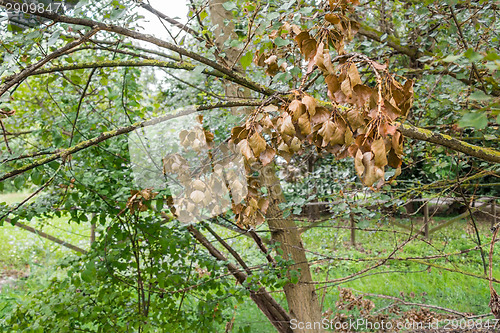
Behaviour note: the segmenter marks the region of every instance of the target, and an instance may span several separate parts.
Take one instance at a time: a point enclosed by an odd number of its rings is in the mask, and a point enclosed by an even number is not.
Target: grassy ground
[[[356,231],[357,246],[349,245],[350,232],[345,221],[333,221],[309,230],[303,234],[304,245],[308,249],[315,281],[331,282],[318,284],[318,294],[323,306],[323,310],[337,312],[336,303],[339,299],[339,288],[352,288],[356,295],[367,293],[403,298],[407,302],[434,305],[466,313],[480,314],[488,313],[489,292],[487,280],[477,278],[483,275],[483,263],[480,251],[475,250],[460,254],[455,253],[476,247],[476,236],[474,231],[464,219],[433,234],[429,241],[421,237],[408,243],[393,255],[398,258],[416,258],[454,254],[450,256],[430,259],[422,263],[422,259],[403,261],[389,260],[379,267],[345,281],[334,280],[347,277],[378,262],[389,255],[395,248],[410,237],[406,231],[387,222],[369,226],[380,231]],[[0,230],[0,277],[9,275],[20,278],[28,273],[36,277],[25,280],[23,290],[29,289],[30,284],[38,283],[57,273],[54,266],[58,259],[67,255],[70,250],[19,228],[6,224]],[[32,221],[27,224],[83,248],[88,248],[90,225],[68,224],[66,218],[56,218],[49,221]],[[239,306],[235,312],[235,332],[247,327],[251,333],[272,332],[273,328],[259,310],[250,300]],[[262,263],[263,258],[250,239],[242,236],[228,241],[244,258],[250,265]],[[0,317],[12,307],[13,293],[23,293],[19,286],[5,286],[0,293]],[[488,223],[478,223],[482,244],[486,244],[486,262],[491,236]],[[374,302],[376,310],[385,308],[390,309],[395,300],[372,296],[365,296]],[[21,200],[26,194],[14,194],[0,197],[0,201],[15,202]],[[273,293],[274,297],[286,308],[286,301],[282,293]],[[498,278],[500,274],[500,267],[496,266],[493,274]],[[225,236],[233,236],[229,231],[218,229]],[[399,306],[402,311],[410,310],[410,306]],[[398,222],[409,225],[410,221],[398,219]],[[443,267],[463,273],[447,271]],[[495,255],[494,262],[498,262],[499,256]],[[475,276],[466,276],[464,272]]]
[[[47,264],[58,258],[59,258],[72,251],[60,245],[12,225],[7,222],[0,229],[0,269],[4,270],[8,269],[13,270],[24,270],[28,267]],[[61,217],[48,220],[35,220],[28,222],[22,222],[32,227],[60,239],[83,248],[88,248],[90,236],[90,226],[86,225],[68,224],[68,218]],[[12,194],[0,195],[0,202],[6,202],[10,204],[21,201],[28,195],[24,193],[14,193]]]
[[[318,284],[318,295],[323,305],[323,311],[332,310],[337,313],[336,303],[339,299],[339,288],[351,288],[356,296],[368,293],[402,298],[405,302],[432,305],[476,315],[490,312],[488,305],[490,297],[487,281],[478,277],[484,277],[482,256],[478,249],[466,253],[428,260],[418,259],[411,261],[388,261],[383,265],[346,281]],[[312,269],[316,281],[329,281],[346,277],[375,264],[381,259],[388,256],[395,248],[409,237],[406,231],[387,223],[376,226],[385,231],[356,231],[357,247],[350,246],[350,231],[344,228],[347,222],[334,223],[309,230],[303,235],[305,247],[310,250],[309,257],[314,262]],[[410,242],[394,254],[397,258],[441,256],[467,250],[475,247],[477,238],[473,229],[467,221],[462,220],[432,235],[430,240],[420,237]],[[271,332],[272,328],[265,318],[253,304],[247,302],[238,312],[235,323],[236,327],[251,326],[251,332]],[[482,244],[486,244],[486,263],[488,264],[489,244],[491,240],[490,224],[479,222],[478,226]],[[385,308],[389,309],[393,308],[394,300],[372,296],[364,296],[375,303],[375,308],[372,312]],[[249,241],[241,239],[236,246],[241,247],[250,246]],[[500,277],[500,266],[494,265],[493,276]],[[285,307],[286,305],[282,294],[274,294]],[[419,307],[399,306],[399,310],[406,311]],[[252,252],[245,252],[249,260],[257,254]],[[493,262],[498,262],[500,256],[495,254]],[[448,219],[439,219],[434,225]],[[441,267],[460,272],[447,271]],[[410,225],[409,221],[398,221]],[[469,277],[463,273],[474,275]]]

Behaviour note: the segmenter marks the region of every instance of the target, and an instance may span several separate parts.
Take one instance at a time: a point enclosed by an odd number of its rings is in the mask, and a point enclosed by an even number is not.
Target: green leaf
[[[240,62],[244,70],[251,65],[253,58],[253,53],[250,51],[247,52],[247,53],[240,58]]]
[[[159,212],[163,211],[164,204],[163,199],[157,199],[156,202],[156,210]]]
[[[453,62],[455,61],[463,56],[463,53],[461,53],[457,55],[449,55],[442,59],[443,62]]]
[[[229,2],[225,2],[221,5],[228,11],[231,11],[237,9],[237,7],[235,3],[233,2],[231,2],[227,1]]]
[[[271,13],[267,15],[267,19],[272,20],[277,18],[280,17],[280,14],[276,12],[271,12]]]
[[[464,56],[468,58],[471,62],[475,62],[482,59],[483,57],[482,55],[476,52],[470,48],[464,53]]]
[[[278,37],[274,40],[274,44],[278,46],[279,47],[283,47],[289,45],[290,42],[287,40],[280,38],[282,37]]]
[[[491,96],[486,95],[484,92],[480,91],[475,91],[477,92],[473,92],[469,97],[469,99],[480,101],[486,101],[492,98],[491,97]]]
[[[473,127],[477,129],[482,129],[486,127],[488,122],[487,117],[485,113],[475,113],[471,112],[464,115],[460,121],[459,119],[459,123],[458,123],[460,127]]]
[[[420,62],[425,62],[432,61],[433,59],[433,57],[431,56],[424,56],[422,57],[418,58],[420,59],[416,59]]]
[[[199,65],[195,67],[192,72],[194,76],[200,76],[203,71],[206,67],[205,65]]]
[[[34,170],[31,175],[31,179],[34,184],[37,185],[41,185],[42,181],[42,175],[38,170]]]

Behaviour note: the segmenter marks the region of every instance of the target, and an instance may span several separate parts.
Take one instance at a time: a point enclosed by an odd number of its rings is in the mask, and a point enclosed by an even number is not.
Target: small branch
[[[43,238],[44,238],[61,245],[72,250],[83,254],[87,254],[87,251],[77,246],[73,245],[55,237],[36,229],[21,223],[17,222],[14,225],[17,227],[35,234]],[[10,219],[5,219],[5,221],[10,223]]]
[[[86,34],[78,40],[69,43],[45,57],[45,58],[21,71],[21,72],[8,80],[4,85],[0,87],[0,97],[9,89],[13,86],[21,83],[25,79],[33,72],[40,68],[47,63],[52,60],[62,55],[69,50],[83,43],[88,40],[100,30],[100,28],[93,26],[91,31]],[[5,5],[2,1],[0,5]],[[1,81],[5,81],[3,78]]]
[[[93,76],[97,68],[93,68],[90,73],[86,84],[80,97],[76,112],[75,119],[73,123],[72,129],[70,137],[70,143],[69,145],[71,146],[73,141],[74,133],[79,115],[82,103],[85,97],[86,93],[87,90],[89,86]]]
[[[117,25],[105,23],[83,18],[71,17],[57,14],[54,12],[46,12],[35,12],[29,14],[49,19],[55,22],[86,26],[95,29],[106,31],[129,37],[133,39],[140,40],[151,43],[165,49],[167,49],[189,58],[197,61],[225,74],[227,78],[240,85],[262,94],[272,96],[276,91],[251,80],[229,68],[222,65],[195,52],[190,51],[178,46],[147,34],[140,33]],[[6,6],[8,3],[14,5],[16,2],[9,0],[0,0],[0,6]],[[0,97],[3,93],[1,89]],[[76,43],[73,47],[77,45]]]
[[[231,253],[231,254],[246,272],[249,275],[253,274],[252,273],[249,268],[238,253],[226,242],[211,228],[207,225],[203,226],[209,231],[209,233],[213,235],[219,243]]]
[[[2,119],[0,117],[0,125],[2,129],[4,141],[8,151],[12,156],[12,151],[9,145],[7,137],[7,132]]]
[[[199,41],[203,41],[198,32],[174,19],[173,19],[161,12],[152,7],[150,4],[146,3],[142,0],[139,5],[146,10],[157,16],[180,29],[190,34]]]
[[[56,66],[35,71],[30,74],[30,76],[75,70],[84,69],[123,67],[155,67],[177,69],[190,71],[194,70],[196,66],[188,63],[182,62],[177,63],[168,61],[152,60],[145,59],[140,61],[134,60],[110,60],[85,63],[87,62],[68,65]],[[205,69],[201,72],[204,74],[227,79],[238,84],[238,81],[234,81],[233,78],[225,76],[222,72],[214,70]],[[7,79],[12,78],[12,76],[5,78]]]
[[[289,315],[262,286],[258,291],[249,288],[248,290],[252,299],[263,313],[269,318],[271,322],[279,332],[293,333],[293,332],[289,324],[291,319]],[[203,234],[191,225],[186,228],[200,244],[205,247],[212,256],[218,260],[227,263],[226,267],[232,275],[236,278],[239,283],[243,285],[246,281],[247,275],[239,270],[235,265],[229,262],[222,253],[218,250],[207,240]]]
[[[467,318],[471,317],[468,314],[460,312],[455,310],[442,307],[434,305],[430,305],[422,303],[415,303],[407,302],[404,300],[400,298],[392,296],[378,294],[366,293],[362,293],[362,296],[366,296],[375,297],[386,299],[393,300],[403,305],[410,306],[414,306],[427,308],[444,311],[447,312],[457,315],[461,317]]]

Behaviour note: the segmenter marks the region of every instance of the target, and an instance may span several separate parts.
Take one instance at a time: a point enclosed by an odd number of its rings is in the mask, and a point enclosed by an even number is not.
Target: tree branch
[[[142,61],[132,60],[107,60],[103,61],[78,63],[69,65],[59,65],[48,68],[37,70],[31,73],[31,76],[72,70],[96,68],[121,67],[156,67],[176,69],[192,71],[197,67],[193,65],[185,62],[178,63],[166,61],[154,60],[147,60],[140,60]],[[203,69],[202,73],[213,76],[223,78],[226,76],[222,73],[214,70]],[[14,76],[6,77],[7,80]],[[226,79],[231,80],[231,77]]]
[[[140,2],[140,6],[146,10],[157,16],[180,29],[190,34],[199,41],[201,42],[205,41],[200,37],[199,33],[184,24],[181,23],[176,20],[171,18],[163,13],[159,11],[154,8],[149,4],[144,2]]]
[[[17,222],[13,225],[15,226],[35,234],[43,238],[47,239],[63,246],[72,250],[83,254],[87,254],[87,251],[77,246],[73,245],[55,237],[36,229],[19,222]],[[10,219],[5,219],[6,222],[11,223]]]
[[[470,156],[476,157],[489,162],[500,163],[500,152],[490,148],[473,145],[450,136],[434,132],[406,124],[402,124],[398,127],[402,134],[410,138],[433,143],[461,152]]]

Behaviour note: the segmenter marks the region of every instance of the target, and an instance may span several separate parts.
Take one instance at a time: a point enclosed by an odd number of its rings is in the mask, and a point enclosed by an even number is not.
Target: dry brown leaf
[[[341,19],[339,15],[337,14],[329,13],[325,15],[325,20],[333,24],[337,24],[340,23]]]
[[[263,165],[265,166],[269,164],[273,159],[276,154],[276,152],[273,148],[269,147],[265,150],[265,151],[260,154],[259,158]]]
[[[253,155],[252,150],[249,144],[247,139],[242,139],[238,145],[240,150],[240,152],[247,160],[251,160],[254,156]]]
[[[328,91],[328,96],[330,99],[335,101],[335,92],[339,91],[340,89],[340,84],[339,84],[337,76],[334,74],[328,74],[330,75],[326,76],[325,81],[327,83]]]
[[[351,63],[347,70],[351,85],[351,87],[354,87],[359,84],[363,84],[362,83],[359,73],[355,64],[353,63]]]
[[[335,73],[335,70],[332,63],[330,54],[328,49],[324,50],[323,63],[327,71],[330,75]]]
[[[298,120],[298,126],[302,134],[307,136],[307,135],[311,134],[311,124],[309,118],[307,114],[303,114]]]
[[[322,123],[326,121],[331,118],[331,112],[327,109],[323,107],[316,107],[316,110],[315,115],[310,118],[311,120],[311,125],[314,126],[317,124]]]
[[[300,49],[301,48],[302,50],[302,45],[305,40],[311,39],[310,34],[306,31],[302,31],[296,36],[294,38],[297,43]]]
[[[363,153],[358,149],[355,156],[354,161],[355,159],[355,169],[359,177],[362,178],[363,174],[364,174],[365,168],[363,164]]]
[[[332,139],[333,135],[336,130],[336,126],[331,120],[327,120],[329,121],[324,122],[322,127],[321,128],[318,132],[319,135],[323,138],[322,147],[324,147],[328,145],[328,144]]]
[[[325,70],[326,70],[326,67],[324,65],[324,44],[322,41],[318,46],[314,58],[314,62],[320,69]]]
[[[348,99],[352,98],[352,88],[350,80],[347,77],[341,84],[341,90]]]
[[[259,122],[260,124],[266,128],[274,128],[274,124],[273,123],[268,115],[266,115],[262,117],[262,118]]]
[[[265,112],[272,113],[270,112],[275,112],[279,110],[279,107],[275,105],[271,104],[269,105],[267,105],[262,108],[263,111]]]
[[[266,213],[269,206],[269,200],[262,198],[258,200],[258,206],[261,212],[265,214]]]
[[[288,107],[292,114],[293,121],[297,121],[306,111],[306,106],[298,100],[293,100]]]
[[[282,134],[293,136],[296,133],[295,128],[293,124],[291,116],[289,114],[285,113],[283,116],[283,121],[280,130]]]
[[[317,47],[317,41],[311,38],[306,40],[302,43],[302,47],[301,50],[306,60],[310,60],[313,59],[316,53]]]
[[[345,140],[345,145],[347,146],[351,145],[354,141],[353,134],[350,128],[348,127],[347,126],[345,133],[344,142]]]
[[[394,149],[391,149],[388,155],[388,165],[393,168],[397,169],[401,167],[402,163],[402,159],[395,153]]]
[[[383,138],[380,138],[374,141],[373,142],[371,148],[374,155],[375,155],[374,160],[375,166],[382,168],[388,163],[386,155],[386,150],[385,143]]]
[[[296,152],[300,150],[301,148],[301,142],[299,138],[295,137],[294,137],[291,142],[290,145],[290,149],[292,152]]]
[[[330,142],[331,145],[343,145],[345,142],[345,137],[346,127],[341,122],[337,122],[336,127],[334,134],[331,139]]]
[[[249,138],[248,142],[253,151],[255,156],[259,156],[260,154],[266,150],[266,142],[259,133],[256,132]]]
[[[389,124],[389,123],[384,121],[379,124],[379,133],[384,137],[385,137],[390,134],[390,135],[394,135],[397,129],[397,127]]]
[[[308,113],[312,116],[314,116],[316,112],[316,101],[313,97],[309,96],[304,96],[302,99],[302,103],[306,106]]]
[[[362,115],[360,112],[360,111],[352,109],[353,110],[348,111],[347,114],[347,120],[353,130],[354,130],[360,127],[364,126],[365,123]]]
[[[396,131],[396,132],[392,137],[392,147],[397,156],[402,156],[403,154],[403,136],[400,131]]]
[[[356,106],[360,108],[364,106],[366,102],[368,102],[373,92],[373,90],[369,87],[365,85],[359,84],[354,87],[353,92],[353,97],[355,98],[355,102]]]

